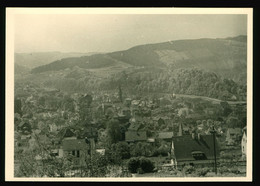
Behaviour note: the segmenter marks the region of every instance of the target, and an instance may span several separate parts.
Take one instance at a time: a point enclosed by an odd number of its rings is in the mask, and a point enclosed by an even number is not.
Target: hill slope
[[[53,71],[60,70],[77,66],[87,69],[99,69],[116,66],[119,63],[131,66],[149,67],[153,66],[157,68],[169,69],[190,68],[194,67],[206,70],[212,71],[225,77],[230,78],[238,82],[246,82],[247,46],[246,42],[247,38],[246,36],[238,36],[238,37],[219,39],[207,39],[185,40],[180,40],[161,43],[142,45],[134,47],[124,51],[113,52],[111,53],[80,57],[67,58],[42,66],[33,69],[31,73],[38,73],[48,71]]]
[[[63,58],[73,57],[77,57],[91,55],[94,53],[71,53],[53,52],[36,52],[32,53],[15,53],[15,60],[14,58],[15,64],[29,68],[34,68],[38,66],[44,65]]]

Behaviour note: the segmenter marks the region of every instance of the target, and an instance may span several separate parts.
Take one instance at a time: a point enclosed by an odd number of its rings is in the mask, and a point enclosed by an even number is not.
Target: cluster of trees
[[[70,77],[68,78],[63,78],[51,79],[44,82],[44,86],[49,87],[54,87],[67,92],[86,92],[89,90],[99,90],[101,87],[101,81],[99,81],[96,77],[87,75],[79,79]]]
[[[144,157],[134,157],[130,159],[129,160],[127,166],[128,166],[128,170],[132,173],[145,173],[152,172],[155,167],[153,162],[149,159]]]
[[[226,79],[219,76],[212,72],[209,72],[195,68],[191,69],[179,69],[166,72],[167,71],[159,71],[147,70],[142,72],[136,71],[135,73],[127,74],[125,71],[112,77],[109,83],[110,87],[113,87],[119,84],[124,85],[124,89],[130,92],[153,93],[171,93],[192,95],[205,96],[218,99],[225,100],[246,100],[246,85],[240,85],[230,79]]]
[[[117,90],[119,85],[126,94],[141,94],[139,95],[150,93],[171,93],[193,95],[203,96],[225,100],[246,100],[246,83],[242,84],[234,81],[231,79],[227,79],[213,72],[210,72],[196,68],[186,69],[162,69],[147,67],[140,69],[126,69],[126,70],[115,74],[110,77],[104,78],[100,78],[86,69],[71,67],[72,69],[64,72],[65,76],[61,78],[58,76],[54,78],[49,78],[44,82],[44,86],[57,88],[64,91],[73,92],[82,92],[90,90],[94,90],[98,91],[103,90]]]

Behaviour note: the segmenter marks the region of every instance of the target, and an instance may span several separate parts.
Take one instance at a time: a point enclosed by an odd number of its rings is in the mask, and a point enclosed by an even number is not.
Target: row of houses
[[[146,131],[142,130],[140,123],[139,125],[130,125],[127,132],[125,134],[125,141],[129,143],[142,142],[154,143],[157,140],[163,140],[171,143],[172,164],[178,165],[191,164],[209,163],[213,163],[214,159],[214,149],[215,147],[216,156],[217,160],[219,158],[220,152],[219,146],[216,138],[214,139],[212,134],[203,134],[197,133],[194,130],[190,133],[189,128],[185,127],[181,124],[179,126],[179,131],[175,137],[174,132],[159,132],[153,137],[147,137]],[[241,142],[241,146],[242,158],[246,157],[247,138],[246,133],[246,127],[242,130],[239,128],[234,128],[236,129],[231,128],[227,130],[227,134],[226,139],[227,145],[234,145]],[[216,141],[214,145],[214,140]]]
[[[125,133],[125,142],[131,143],[142,142],[153,143],[157,140],[163,140],[171,143],[171,147],[172,163],[175,165],[182,165],[186,163],[192,164],[197,163],[210,163],[214,160],[213,151],[214,153],[213,135],[203,135],[199,133],[196,134],[195,132],[191,133],[190,129],[180,124],[178,132],[176,136],[172,131],[159,132],[152,137],[147,137],[147,131],[143,130],[144,125],[140,122],[132,122]],[[96,149],[95,144],[96,139],[95,138],[95,131],[90,130],[82,131],[76,134],[72,129],[64,129],[64,132],[62,133],[60,146],[53,150],[52,154],[59,158],[65,157],[69,157],[74,162],[75,166],[84,165],[86,157],[90,156],[93,152],[97,151],[104,154],[104,149]],[[246,157],[246,128],[244,128],[242,134],[241,129],[237,128],[233,129],[231,128],[227,130],[226,141],[228,145],[231,145],[240,141],[241,139],[241,150],[244,157]],[[26,130],[26,131],[30,128],[28,123],[22,123],[19,127],[20,130]],[[163,118],[156,118],[156,122],[162,124],[165,122]],[[25,141],[30,139],[29,134],[21,136],[25,139],[20,141]],[[219,150],[217,142],[216,144],[216,155],[219,159]],[[43,157],[36,156],[36,159],[40,161]],[[123,113],[122,113],[124,117],[128,113]]]

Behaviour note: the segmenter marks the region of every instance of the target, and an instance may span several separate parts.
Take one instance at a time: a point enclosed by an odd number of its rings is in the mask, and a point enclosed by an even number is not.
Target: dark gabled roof
[[[67,139],[62,141],[62,146],[63,150],[67,151],[76,150],[80,150],[87,149],[88,147],[87,142],[86,144],[85,139]]]
[[[61,128],[63,129],[59,130],[57,135],[56,136],[57,138],[62,139],[68,137],[76,137],[75,133],[68,127],[64,128]]]
[[[68,129],[66,129],[64,134],[63,137],[63,138],[68,137],[74,137],[75,135],[74,131],[73,133],[72,130]]]
[[[129,130],[133,131],[137,131],[141,128],[142,128],[143,125],[139,122],[135,123],[131,123],[128,129]]]
[[[125,134],[125,141],[130,141],[128,142],[133,141],[146,141],[147,139],[146,131],[127,131]]]
[[[173,136],[173,132],[159,132],[158,135],[158,137],[156,138],[161,139],[171,139]]]
[[[87,137],[90,138],[94,138],[98,136],[98,132],[96,128],[94,127],[88,126],[90,127],[85,127],[83,130],[79,131],[78,136],[79,138],[83,138]]]
[[[213,160],[214,158],[214,147],[213,136],[211,135],[200,135],[200,139],[197,138],[197,136],[194,140],[191,135],[186,135],[188,136],[181,136],[173,137],[174,148],[175,154],[177,161],[193,161],[195,160],[192,155],[192,153],[196,151],[200,151],[204,153],[207,159]],[[216,151],[217,158],[219,155],[219,150],[218,146],[217,141],[215,141]]]

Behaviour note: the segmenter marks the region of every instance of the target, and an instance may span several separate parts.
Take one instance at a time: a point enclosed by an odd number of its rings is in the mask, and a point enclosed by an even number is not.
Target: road
[[[179,94],[175,94],[178,99],[178,97],[193,98],[200,98],[204,100],[210,101],[216,104],[221,104],[219,103],[224,101],[223,100],[215,99],[216,98],[211,98],[203,96],[189,95]],[[228,104],[233,105],[239,104],[244,105],[246,105],[247,102],[245,101],[226,101]]]

